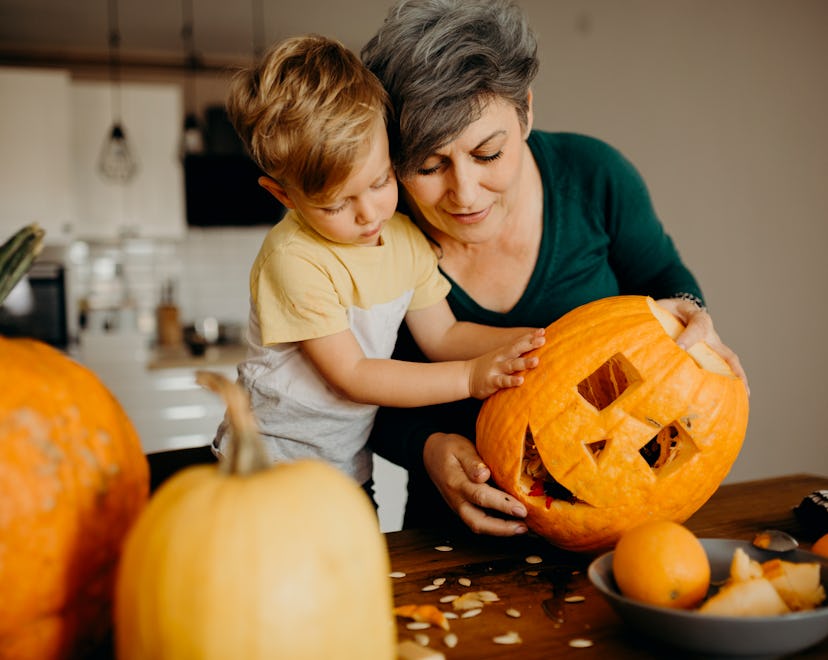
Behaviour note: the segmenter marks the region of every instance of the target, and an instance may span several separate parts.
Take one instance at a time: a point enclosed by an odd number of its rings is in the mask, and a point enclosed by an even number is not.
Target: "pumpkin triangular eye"
[[[630,385],[641,380],[641,376],[629,361],[620,353],[616,353],[607,360],[597,369],[579,383],[577,387],[579,394],[590,404],[600,411],[607,407],[620,397]]]

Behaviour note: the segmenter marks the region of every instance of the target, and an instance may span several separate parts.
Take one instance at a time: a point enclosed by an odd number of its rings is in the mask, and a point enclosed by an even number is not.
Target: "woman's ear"
[[[533,93],[530,87],[527,93],[527,116],[525,132],[524,139],[527,139],[532,128],[533,124]]]
[[[267,176],[260,176],[258,180],[259,185],[271,194],[287,208],[292,209],[296,207],[284,187],[272,178]]]

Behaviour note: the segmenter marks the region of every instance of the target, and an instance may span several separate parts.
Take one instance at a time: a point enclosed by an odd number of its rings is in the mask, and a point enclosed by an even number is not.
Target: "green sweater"
[[[544,193],[544,227],[537,264],[524,293],[512,310],[503,314],[483,308],[453,281],[448,300],[458,320],[497,326],[545,327],[575,307],[596,299],[620,294],[644,294],[660,299],[684,292],[703,298],[697,282],[686,267],[655,213],[645,184],[635,168],[619,152],[600,140],[580,135],[533,131],[527,140],[541,174]],[[476,416],[482,401],[470,400],[418,409],[380,409],[369,444],[374,451],[409,470],[409,494],[405,526],[455,521],[423,469],[422,448],[431,432],[457,432],[473,439]],[[426,361],[403,326],[394,356],[398,359]]]

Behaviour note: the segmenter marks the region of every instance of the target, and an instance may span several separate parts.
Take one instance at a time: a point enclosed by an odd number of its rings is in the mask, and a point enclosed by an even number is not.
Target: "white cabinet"
[[[70,78],[68,72],[59,70],[7,68],[0,67],[0,243],[23,225],[38,222],[46,231],[46,242],[65,243],[75,219],[75,202],[70,154],[71,137]]]
[[[122,83],[120,87],[121,121],[138,163],[137,174],[126,183],[109,182],[99,172],[98,163],[103,145],[111,130],[113,119],[112,109],[117,100],[117,91],[109,82],[74,81],[71,86],[72,124],[72,161],[78,204],[78,219],[74,232],[79,238],[110,239],[129,237],[172,239],[183,238],[186,229],[183,169],[178,152],[183,113],[180,88],[172,84]]]
[[[151,354],[144,334],[123,333],[86,333],[82,335],[76,358],[95,373],[118,400],[133,423],[140,438],[145,453],[206,445],[211,442],[225,411],[225,406],[218,396],[205,390],[195,382],[195,367],[186,367],[163,369],[147,369]],[[235,381],[236,371],[234,364],[209,364],[205,368],[222,373]]]

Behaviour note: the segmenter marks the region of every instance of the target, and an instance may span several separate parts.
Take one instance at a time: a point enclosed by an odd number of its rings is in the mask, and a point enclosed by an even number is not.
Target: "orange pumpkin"
[[[4,380],[0,390],[0,632],[0,660],[42,660],[82,657],[109,634],[116,567],[125,533],[148,499],[149,481],[148,465],[135,430],[117,401],[93,373],[50,346],[32,339],[0,339],[0,371]],[[43,232],[28,226],[0,248],[0,301],[32,261]]]
[[[501,390],[486,401],[477,420],[477,447],[498,485],[525,504],[530,528],[559,546],[576,551],[592,551],[611,547],[625,530],[651,519],[687,520],[713,494],[727,474],[740,451],[748,422],[748,395],[745,387],[720,356],[700,342],[685,352],[674,341],[684,326],[648,296],[620,296],[593,301],[568,313],[548,328],[546,344],[536,351],[542,365],[526,374],[522,387]]]

